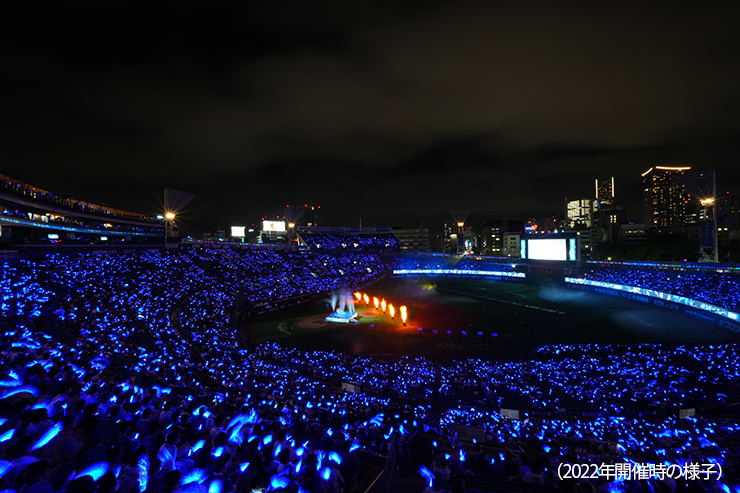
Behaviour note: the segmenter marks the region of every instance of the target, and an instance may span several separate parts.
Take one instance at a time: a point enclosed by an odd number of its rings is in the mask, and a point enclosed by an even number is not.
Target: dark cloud
[[[31,6],[19,2],[6,7],[0,40],[0,75],[7,89],[0,95],[5,132],[0,137],[2,169],[62,192],[137,208],[155,207],[164,185],[198,193],[192,212],[193,223],[247,222],[294,202],[323,203],[324,217],[340,224],[364,216],[366,223],[412,223],[419,219],[440,222],[448,209],[468,207],[484,218],[562,213],[564,196],[589,196],[596,176],[616,176],[618,193],[639,221],[639,174],[653,164],[677,163],[719,169],[720,188],[737,187],[739,150],[733,139],[739,129],[739,4],[733,3],[620,2],[615,4],[530,2],[323,2],[245,2],[215,6],[194,2],[163,2],[141,10],[110,4]]]

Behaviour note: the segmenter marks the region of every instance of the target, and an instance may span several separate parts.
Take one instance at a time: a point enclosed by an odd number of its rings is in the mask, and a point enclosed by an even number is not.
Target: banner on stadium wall
[[[347,392],[349,392],[356,393],[361,392],[361,387],[357,385],[349,382],[342,382],[342,389]]]
[[[533,265],[531,268],[532,273],[548,275],[563,276],[564,274],[564,269],[561,267],[553,267]]]
[[[696,414],[696,409],[694,408],[689,408],[685,409],[680,409],[679,412],[679,419],[683,419],[690,416],[695,416]]]
[[[521,419],[520,418],[520,411],[518,410],[507,409],[501,408],[499,413],[506,417],[510,419],[517,420]]]

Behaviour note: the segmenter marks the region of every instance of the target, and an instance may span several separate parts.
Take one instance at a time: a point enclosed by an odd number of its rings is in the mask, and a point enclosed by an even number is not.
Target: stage
[[[326,321],[330,322],[343,323],[347,324],[350,323],[358,323],[358,316],[357,312],[349,311],[342,311],[338,310],[326,317]]]

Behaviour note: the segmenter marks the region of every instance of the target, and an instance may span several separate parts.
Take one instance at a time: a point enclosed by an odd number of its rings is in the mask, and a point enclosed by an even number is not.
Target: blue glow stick
[[[31,450],[36,450],[44,446],[63,430],[63,423],[59,422],[53,425],[45,431],[36,443],[32,446]]]
[[[90,476],[94,481],[98,481],[101,477],[107,473],[110,467],[110,464],[106,462],[100,462],[92,465],[86,468],[75,476],[75,479],[85,476]]]

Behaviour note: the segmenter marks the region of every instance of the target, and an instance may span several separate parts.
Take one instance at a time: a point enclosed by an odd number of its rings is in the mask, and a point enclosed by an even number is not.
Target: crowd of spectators
[[[139,214],[129,214],[121,212],[102,206],[80,201],[75,199],[61,196],[39,190],[21,183],[0,178],[0,194],[25,200],[47,207],[51,207],[72,212],[83,213],[87,215],[99,216],[101,220],[108,219],[117,219],[156,224],[160,222],[156,217]]]
[[[589,280],[650,289],[689,298],[718,306],[734,311],[740,310],[740,276],[709,271],[696,272],[667,269],[613,268],[595,269],[583,276]]]
[[[101,223],[72,216],[50,216],[34,217],[34,213],[27,213],[14,209],[8,209],[0,207],[0,215],[6,216],[47,225],[57,225],[71,228],[86,229],[91,229],[103,234],[117,234],[117,236],[125,236],[123,233],[134,235],[147,235],[149,236],[162,235],[162,227],[143,227],[122,223]]]
[[[261,355],[247,353],[237,342],[228,319],[234,300],[228,286],[216,281],[226,269],[251,264],[259,275],[248,276],[264,284],[246,295],[292,296],[285,279],[315,268],[322,274],[302,279],[302,288],[320,294],[321,290],[347,286],[383,275],[385,266],[362,255],[349,255],[342,266],[321,255],[287,259],[264,251],[163,253],[155,252],[73,259],[52,257],[42,264],[25,262],[3,269],[3,361],[0,373],[5,390],[0,397],[1,486],[17,490],[33,486],[41,491],[59,490],[152,491],[238,489],[300,487],[310,492],[356,490],[359,459],[381,459],[397,450],[424,417],[425,407],[406,403],[397,407],[387,398],[337,392],[335,387]],[[52,309],[63,337],[35,332],[26,327]],[[241,282],[234,271],[230,283]]]
[[[423,254],[409,254],[401,257],[396,269],[411,270],[426,270],[449,269],[489,272],[514,272],[516,267],[516,263],[511,261],[493,260],[475,256],[468,255],[452,256],[447,256]]]
[[[409,439],[424,430],[434,438],[432,455],[423,474],[432,488],[455,487],[454,478],[466,478],[472,491],[482,478],[559,488],[675,491],[680,479],[646,480],[640,483],[559,480],[557,473],[561,464],[716,464],[724,469],[722,480],[696,478],[687,484],[727,490],[738,483],[732,470],[740,457],[740,425],[720,415],[730,414],[740,395],[740,347],[730,344],[697,347],[649,345],[546,345],[524,361],[454,360],[435,362],[423,357],[380,358],[347,356],[333,351],[305,352],[266,342],[249,353],[238,341],[231,318],[239,295],[254,304],[366,285],[386,274],[393,266],[376,253],[348,252],[333,255],[294,251],[189,249],[165,254],[158,251],[72,258],[51,255],[45,262],[5,264],[0,275],[0,490],[92,492],[192,492],[250,491],[257,489],[335,493],[358,490],[362,464],[407,458]],[[440,426],[426,427],[430,409],[441,412]],[[462,440],[463,432],[480,431],[476,442]],[[708,417],[678,416],[693,408]],[[520,420],[504,417],[505,410],[517,410]]]
[[[243,355],[231,366],[243,379],[201,386],[196,380],[171,378],[185,368],[170,372],[148,365],[148,372],[117,372],[95,346],[63,345],[44,334],[19,327],[3,331],[0,342],[3,357],[0,374],[3,390],[0,396],[0,484],[4,491],[136,492],[209,491],[248,491],[265,488],[288,491],[333,492],[356,491],[361,460],[383,460],[390,454],[403,453],[401,445],[423,418],[425,410],[351,394],[340,394],[258,358]]]
[[[308,247],[315,251],[350,251],[354,250],[368,252],[399,251],[399,246],[397,240],[391,233],[376,233],[332,232],[313,232],[304,231],[299,233],[302,239]]]

